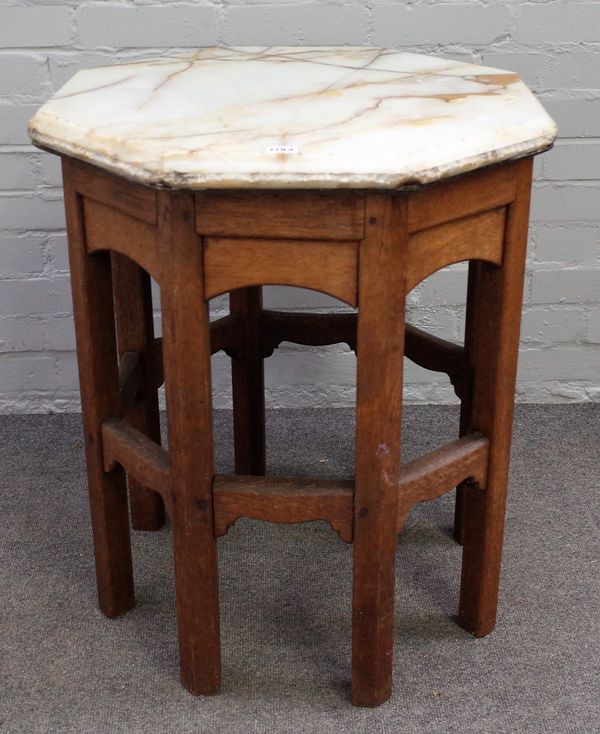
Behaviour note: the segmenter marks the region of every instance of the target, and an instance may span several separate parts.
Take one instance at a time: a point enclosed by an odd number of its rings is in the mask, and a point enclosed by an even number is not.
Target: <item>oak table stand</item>
[[[139,527],[160,527],[163,502],[173,526],[181,679],[193,694],[215,694],[221,683],[216,541],[239,516],[288,523],[320,519],[328,521],[344,541],[354,544],[352,698],[356,705],[374,706],[388,699],[391,690],[396,536],[413,504],[439,496],[461,483],[463,496],[463,556],[458,623],[478,637],[492,631],[496,618],[531,178],[530,156],[416,189],[300,191],[162,190],[141,186],[65,155],[63,172],[88,474],[100,607],[111,618],[133,608],[134,598],[125,474],[130,480],[133,522]],[[262,361],[283,340],[322,344],[346,341],[357,350],[356,469],[354,481],[297,480],[265,476],[264,413]],[[399,464],[404,349],[418,363],[450,373],[463,398],[461,438],[410,463]],[[405,297],[418,283],[447,264],[470,261],[465,350],[410,328],[404,333]],[[236,475],[214,475],[213,460],[210,355],[223,348],[233,359]],[[323,291],[356,308],[358,313],[310,316],[262,310],[260,285],[287,284]],[[167,401],[169,450],[160,447],[156,390],[164,379]],[[163,338],[153,336],[149,277],[160,285]],[[209,298],[230,292],[231,314],[211,324],[208,315]]]
[[[33,144],[62,156],[85,443],[100,608],[111,618],[134,607],[130,527],[158,529],[169,515],[173,533],[181,680],[193,694],[214,694],[221,683],[216,541],[241,516],[282,524],[326,520],[353,549],[352,698],[356,705],[375,706],[386,700],[391,692],[396,537],[413,505],[458,488],[455,533],[463,546],[458,623],[478,637],[492,631],[496,617],[533,156],[552,146],[557,128],[517,75],[510,72],[392,49],[359,47],[216,48],[161,53],[157,58],[79,71],[28,123]],[[266,476],[263,362],[284,340],[313,346],[345,342],[357,353],[356,476],[329,481]],[[462,404],[458,439],[407,464],[399,460],[404,356],[427,369],[446,372]],[[452,344],[405,323],[405,297],[423,280],[446,265],[469,261],[465,345]],[[235,474],[214,475],[210,356],[222,349],[232,360],[235,457]],[[263,309],[261,288],[273,284],[303,287],[331,295],[354,309],[340,314],[305,314]],[[161,446],[157,390],[165,383],[169,451]],[[210,298],[229,293],[230,314],[211,323],[208,308]],[[151,278],[161,290],[162,338],[154,337]]]

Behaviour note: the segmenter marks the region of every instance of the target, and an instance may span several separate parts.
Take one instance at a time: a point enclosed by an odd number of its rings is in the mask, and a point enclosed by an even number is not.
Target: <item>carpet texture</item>
[[[231,734],[328,733],[595,734],[600,732],[600,536],[599,484],[600,406],[590,406],[523,406],[517,411],[498,628],[488,637],[477,641],[454,623],[459,585],[460,549],[451,539],[452,495],[418,506],[410,516],[398,546],[394,688],[391,700],[376,710],[360,710],[349,705],[351,551],[325,523],[284,527],[241,519],[219,543],[221,587],[223,674],[222,695],[195,699],[179,685],[170,530],[133,534],[137,608],[118,620],[108,620],[97,611],[79,415],[1,417],[0,564],[0,730],[1,734],[153,732]],[[282,410],[269,412],[269,470],[274,473],[331,476],[352,475],[353,412],[346,410]],[[458,413],[452,407],[410,407],[405,416],[405,461],[454,437]],[[224,411],[216,416],[217,470],[232,470],[230,414]]]

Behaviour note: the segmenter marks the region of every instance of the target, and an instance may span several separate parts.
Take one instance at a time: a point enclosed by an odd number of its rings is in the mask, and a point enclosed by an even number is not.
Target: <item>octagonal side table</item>
[[[515,74],[385,49],[209,49],[185,56],[79,72],[30,122],[33,142],[62,156],[87,465],[100,608],[111,618],[134,606],[126,475],[136,527],[159,528],[164,506],[172,522],[182,683],[193,693],[214,694],[221,684],[216,540],[239,516],[284,523],[325,520],[353,547],[352,702],[373,707],[391,695],[396,536],[412,506],[461,486],[463,554],[458,622],[477,637],[492,631],[496,617],[533,155],[553,144],[555,126]],[[263,361],[283,340],[309,344],[348,343],[357,350],[356,476],[332,481],[265,476]],[[406,465],[399,461],[404,352],[424,367],[448,372],[463,400],[461,438]],[[440,268],[459,261],[470,262],[465,346],[453,345],[405,326],[405,299],[415,286]],[[210,355],[223,348],[232,358],[235,413],[236,475],[215,475],[213,460]],[[261,285],[293,285],[325,292],[358,310],[353,314],[306,316],[262,309]],[[163,338],[154,339],[149,277],[160,284]],[[165,380],[169,449],[161,448],[156,389]],[[231,314],[210,324],[208,300],[229,292]]]

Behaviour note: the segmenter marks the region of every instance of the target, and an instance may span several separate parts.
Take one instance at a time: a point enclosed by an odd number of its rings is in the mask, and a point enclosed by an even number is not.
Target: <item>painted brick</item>
[[[26,276],[30,274],[39,275],[44,270],[43,251],[43,238],[38,235],[25,235],[21,236],[0,234],[0,259],[1,265],[0,278],[10,278]]]
[[[227,294],[223,294],[210,300],[210,313],[211,317],[217,318],[229,314],[229,298]]]
[[[592,303],[597,302],[600,291],[600,270],[583,271],[579,270],[553,270],[551,271],[537,271],[533,273],[532,279],[531,302],[535,304],[552,303]]]
[[[533,181],[542,180],[543,164],[543,158],[540,156],[535,156],[533,164]]]
[[[536,241],[536,259],[540,262],[560,262],[570,266],[597,265],[600,261],[600,222],[586,227],[579,226],[559,227],[540,227],[536,229],[535,237]]]
[[[54,268],[57,271],[69,272],[68,250],[66,236],[63,232],[49,236],[47,242],[52,253]]]
[[[534,4],[517,3],[517,17],[513,32],[513,38],[516,42],[549,44],[565,42],[597,42],[600,23],[600,5],[594,2],[577,4],[565,2],[542,2]]]
[[[421,284],[413,291],[414,295],[415,303],[421,306],[434,306],[457,305],[464,304],[466,299],[467,277],[467,271],[449,270],[442,270],[432,275]]]
[[[42,278],[31,280],[7,280],[1,282],[0,291],[0,313],[10,315],[26,315],[71,312],[72,306],[70,287],[68,277],[48,279]]]
[[[354,388],[356,379],[356,359],[353,352],[330,353],[326,352],[319,354],[307,351],[283,350],[278,349],[265,363],[265,381],[268,388],[280,386],[289,389],[295,386],[316,387],[318,391],[324,385],[334,384]]]
[[[46,200],[38,197],[30,198],[11,196],[1,196],[0,201],[0,221],[6,230],[23,230],[36,229],[49,230],[65,228],[64,208],[61,200]]]
[[[35,6],[25,7],[19,6],[3,7],[0,28],[0,47],[8,48],[27,47],[47,47],[58,46],[69,43],[71,39],[70,20],[70,11],[68,7],[52,6],[44,6],[39,4]]]
[[[49,94],[49,77],[45,60],[42,56],[22,53],[16,54],[1,54],[0,59],[0,65],[2,69],[0,76],[0,95],[31,96],[42,99]]]
[[[42,350],[44,347],[44,331],[41,318],[25,317],[5,317],[0,319],[0,353],[17,352],[28,352]]]
[[[540,381],[540,375],[544,375],[544,379],[549,381],[556,380],[570,381],[583,380],[596,380],[600,370],[600,350],[590,347],[566,348],[556,348],[525,349],[521,351],[518,370],[518,380],[529,380]]]
[[[74,352],[59,352],[54,355],[56,359],[58,374],[58,388],[62,390],[68,391],[73,389],[78,390],[79,381],[78,372],[78,365],[76,356]]]
[[[484,65],[515,72],[522,78],[533,91],[536,91],[543,87],[542,79],[544,79],[547,72],[549,60],[550,56],[546,53],[526,52],[503,52],[489,51],[482,54],[482,62]]]
[[[63,86],[79,71],[83,69],[111,65],[128,60],[121,58],[123,54],[112,52],[98,53],[90,50],[80,51],[71,51],[66,55],[62,50],[51,51],[48,55],[50,81],[54,91],[58,91]],[[134,55],[134,59],[146,57],[149,53],[139,52]],[[155,56],[156,52],[149,54]]]
[[[155,337],[162,337],[162,324],[160,314],[155,313],[153,318],[153,322],[154,332]]]
[[[73,320],[70,315],[65,317],[54,317],[47,320],[45,324],[45,340],[46,348],[53,351],[74,351],[76,346]]]
[[[588,313],[588,320],[587,341],[596,344],[600,344],[600,308],[591,308]]]
[[[2,153],[0,149],[0,190],[24,190],[33,189],[36,184],[36,160],[37,156],[31,154],[21,153]]]
[[[51,187],[62,187],[62,178],[61,161],[60,157],[49,153],[42,153],[41,156],[42,179],[44,184]]]
[[[600,176],[600,142],[591,142],[569,141],[567,142],[560,142],[543,158],[543,174],[545,179],[552,180],[565,180],[569,179],[580,180],[597,180]]]
[[[263,296],[265,307],[274,309],[278,308],[300,310],[335,310],[348,308],[342,302],[328,295],[307,289],[278,286],[268,286],[263,289]]]
[[[596,71],[596,44],[599,5],[586,0],[521,3],[472,0],[413,0],[409,3],[379,0],[363,3],[353,0],[178,0],[160,3],[155,0],[86,1],[64,0],[0,0],[0,63],[3,73],[0,77],[0,348],[11,368],[0,366],[0,410],[75,410],[79,408],[64,218],[59,193],[61,184],[59,160],[29,146],[26,123],[51,90],[60,88],[78,69],[156,56],[165,47],[186,48],[216,43],[381,44],[514,70],[542,95],[541,100],[558,122],[562,139],[553,152],[536,159],[532,233],[522,334],[524,348],[518,398],[524,401],[600,401],[596,356],[600,339],[600,162],[600,79]],[[355,397],[355,358],[341,347],[301,349],[284,346],[267,365],[268,405],[351,405]],[[464,267],[435,274],[409,295],[408,320],[436,335],[459,341],[463,333],[466,278]],[[457,402],[446,377],[407,365],[405,397],[409,402]],[[266,307],[313,311],[348,310],[340,302],[325,295],[301,289],[265,288]],[[232,402],[229,359],[215,354],[213,383],[216,406]],[[213,318],[228,311],[225,296],[210,304]]]
[[[409,44],[435,43],[440,44],[487,44],[510,31],[511,21],[509,9],[505,5],[493,4],[482,6],[461,3],[426,5],[397,4],[374,7],[373,13],[373,44],[394,47]]]
[[[227,9],[224,30],[225,43],[258,45],[273,44],[302,44],[306,45],[325,44],[331,45],[342,44],[363,44],[366,38],[368,15],[368,9],[359,4],[327,5],[300,4],[279,6],[275,5],[253,6],[240,5],[232,6]]]
[[[16,145],[29,144],[30,140],[27,131],[27,124],[38,108],[39,104],[19,104],[15,103],[10,105],[6,104],[0,104],[0,145]]]
[[[407,310],[407,321],[416,327],[426,330],[427,332],[440,338],[449,339],[455,339],[457,336],[456,315],[454,311],[448,308],[433,308],[409,307]]]
[[[590,221],[597,220],[600,209],[600,184],[545,185],[534,186],[531,211],[531,221]]]
[[[408,382],[412,383],[439,384],[449,384],[449,378],[444,373],[432,372],[423,368],[407,359],[404,361],[404,379]]]
[[[561,403],[566,404],[576,402],[598,402],[598,388],[589,381],[554,381],[550,380],[543,382],[531,380],[527,381],[523,380],[518,385],[516,397],[518,402],[543,403]]]
[[[600,129],[600,96],[595,99],[542,99],[544,105],[550,114],[558,124],[560,135],[564,137],[574,137],[597,136]]]
[[[104,3],[81,6],[77,13],[77,23],[81,45],[88,47],[114,47],[121,48],[178,46],[183,47],[196,47],[215,44],[217,40],[215,7],[207,5],[173,5],[145,7],[137,7],[113,5],[108,6]]]
[[[40,391],[57,389],[58,383],[58,374],[56,361],[50,357],[26,353],[4,356],[0,361],[0,390],[3,395],[19,394],[31,392],[36,394]]]
[[[528,310],[523,316],[521,334],[521,341],[526,342],[557,343],[574,341],[582,338],[585,329],[584,316],[585,312],[581,309],[554,309]]]
[[[548,70],[548,75],[555,88],[565,87],[575,89],[600,89],[600,79],[597,71],[598,61],[598,52],[593,50],[586,53],[576,53],[572,51],[557,54],[550,63]]]

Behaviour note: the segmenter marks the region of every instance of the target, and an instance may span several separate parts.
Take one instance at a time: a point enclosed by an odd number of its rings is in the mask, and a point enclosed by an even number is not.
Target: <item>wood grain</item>
[[[68,158],[71,184],[78,193],[107,207],[132,218],[155,226],[157,222],[156,189],[131,182],[83,162]]]
[[[502,259],[505,222],[505,208],[499,208],[421,230],[409,237],[406,259],[406,278],[408,291],[434,272],[450,264],[473,259],[484,260],[499,265]]]
[[[509,205],[514,200],[516,193],[516,164],[508,163],[467,174],[416,190],[409,195],[408,206],[408,228],[410,233],[462,218]]]
[[[353,313],[324,314],[306,313],[294,313],[271,310],[264,310],[261,314],[261,331],[262,357],[269,357],[283,341],[300,344],[318,346],[346,342],[351,349],[356,350],[356,333],[357,315]]]
[[[142,356],[139,352],[124,352],[119,360],[119,383],[121,414],[129,409],[131,405],[137,402],[140,394],[144,388],[144,377],[143,368],[144,366]]]
[[[349,313],[318,314],[312,313],[293,313],[280,311],[264,310],[261,314],[262,357],[269,357],[280,344],[285,341],[299,344],[316,346],[341,343],[345,343],[356,352],[356,335],[357,313]],[[463,347],[430,334],[410,324],[405,325],[405,356],[423,368],[448,374],[458,396],[461,397],[465,389],[466,379],[466,365]]]
[[[99,608],[109,617],[116,617],[135,605],[126,484],[124,472],[120,470],[104,473],[102,451],[101,426],[105,420],[119,413],[120,398],[110,256],[107,252],[91,255],[86,251],[86,237],[82,198],[72,184],[72,167],[69,159],[63,159],[63,177],[75,326],[76,334],[89,498],[93,533]]]
[[[215,320],[210,323],[210,341],[211,355],[223,350],[230,357],[243,356],[243,339],[242,322],[237,314],[228,314],[228,315]],[[151,364],[152,383],[156,389],[164,383],[163,354],[163,339],[159,337],[154,339],[150,360]]]
[[[476,312],[481,271],[483,263],[479,261],[471,261],[469,265],[467,291],[465,323],[464,354],[465,365],[464,380],[462,387],[460,412],[459,433],[462,436],[470,430],[471,414],[473,391],[473,380],[476,333]],[[464,512],[465,510],[465,496],[468,490],[468,485],[457,485],[453,531],[454,539],[462,545]]]
[[[486,487],[489,440],[477,432],[466,435],[455,441],[439,448],[407,464],[403,465],[399,485],[399,496],[397,518],[398,529],[401,530],[409,510],[414,504],[436,498],[449,491],[460,482],[468,479],[472,481],[478,490]]]
[[[210,343],[211,355],[223,350],[229,357],[242,359],[244,354],[244,321],[238,313],[230,313],[228,315],[215,320],[210,323]]]
[[[264,371],[261,349],[261,327],[262,287],[244,288],[231,292],[229,297],[231,314],[241,322],[240,350],[232,356],[232,382],[235,470],[239,474],[262,475],[266,470]]]
[[[406,197],[372,193],[367,200],[365,237],[360,246],[357,384],[356,437],[356,460],[354,524],[352,699],[357,706],[375,706],[386,700],[391,692],[394,615],[394,578],[397,523],[398,484],[400,477],[400,448],[404,339],[405,269],[404,256],[408,239]]]
[[[336,530],[343,541],[352,543],[353,515],[353,495],[354,485],[353,481],[330,480],[311,480],[269,477],[258,477],[234,475],[216,475],[214,488],[215,535],[223,535],[238,518],[247,517],[274,523],[297,523],[320,520],[326,521]]]
[[[168,506],[172,503],[169,459],[167,451],[138,430],[119,418],[109,418],[102,425],[103,453],[104,470],[109,473],[115,469],[115,463],[119,465],[141,485],[146,487],[161,495]]]
[[[357,244],[352,242],[340,242],[284,240],[263,240],[206,238],[205,259],[206,297],[211,298],[217,295],[244,287],[270,284],[299,286],[327,293],[351,305],[356,305],[357,293]]]
[[[84,203],[86,238],[86,245],[89,253],[108,251],[119,253],[128,257],[140,266],[160,284],[162,279],[163,256],[159,249],[156,228],[144,222],[131,218],[123,213],[91,199],[84,199]]]
[[[487,487],[485,492],[479,492],[466,485],[463,537],[463,556],[459,610],[459,624],[478,637],[488,634],[495,626],[496,620],[511,439],[514,396],[519,340],[531,180],[532,159],[523,159],[513,170],[517,171],[517,196],[508,211],[503,262],[500,268],[484,262],[480,267],[479,281],[473,306],[474,314],[474,334],[470,347],[473,366],[473,393],[468,430],[482,432],[490,441]]]
[[[467,368],[463,346],[459,345],[432,335],[408,323],[405,328],[405,356],[416,364],[428,370],[447,373],[458,397],[463,398],[467,377]]]
[[[226,237],[326,240],[361,240],[364,232],[364,196],[355,192],[275,191],[204,191],[196,194],[196,227],[199,234],[214,237]]]
[[[180,661],[182,683],[194,694],[216,694],[220,684],[220,648],[217,552],[213,524],[212,486],[214,471],[210,363],[210,327],[207,301],[204,290],[202,242],[194,229],[194,201],[191,192],[164,192],[158,194],[160,250],[170,253],[165,266],[161,295],[163,346],[172,501],[172,516]]]
[[[117,334],[117,345],[120,361],[126,355],[137,354],[140,381],[136,391],[129,394],[130,400],[122,402],[122,416],[132,425],[144,433],[157,444],[161,441],[158,395],[152,368],[152,352],[154,348],[153,310],[149,275],[132,260],[118,253],[112,252],[113,287]],[[139,530],[157,530],[164,525],[165,517],[163,502],[160,496],[128,476],[128,485],[132,528]]]
[[[327,520],[353,547],[352,699],[356,705],[376,706],[390,696],[394,619],[394,575],[396,536],[411,506],[460,486],[456,530],[464,545],[459,612],[459,623],[478,637],[493,629],[496,617],[531,178],[531,159],[511,162],[417,190],[370,192],[221,192],[151,191],[65,158],[63,166],[89,488],[100,606],[111,617],[134,605],[124,468],[133,482],[164,495],[173,526],[177,611],[182,682],[192,693],[215,693],[221,683],[216,539],[240,516],[282,523]],[[354,482],[265,477],[263,361],[283,340],[315,345],[344,342],[357,351],[356,476]],[[402,466],[399,459],[404,354],[421,366],[448,374],[462,400],[460,438]],[[404,323],[407,290],[445,264],[470,259],[465,347],[453,344]],[[210,354],[220,349],[233,358],[237,476],[214,475],[213,457]],[[358,308],[358,314],[292,314],[262,310],[261,284],[292,285],[320,290]],[[158,443],[155,396],[164,374],[167,395],[169,454]],[[161,284],[164,340],[153,338],[148,273]],[[210,325],[208,317],[208,298],[231,290],[231,314]]]

